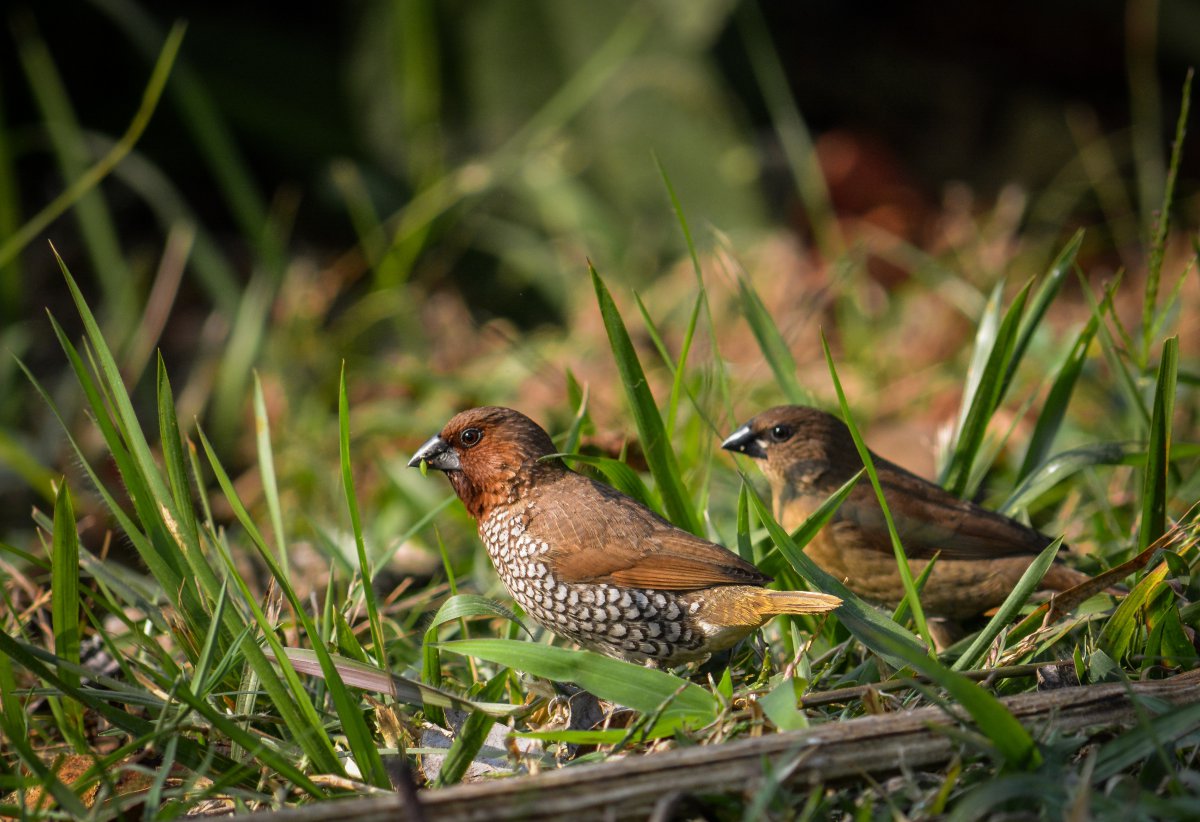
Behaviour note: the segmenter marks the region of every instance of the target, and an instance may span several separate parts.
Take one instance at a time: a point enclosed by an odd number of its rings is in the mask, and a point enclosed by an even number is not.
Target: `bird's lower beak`
[[[443,471],[461,470],[461,465],[457,452],[444,440],[440,436],[435,435],[420,447],[408,463],[408,467],[418,467],[423,462],[436,469]]]
[[[765,459],[767,455],[757,436],[748,424],[738,429],[723,441],[721,445],[723,449],[741,453],[753,458]]]

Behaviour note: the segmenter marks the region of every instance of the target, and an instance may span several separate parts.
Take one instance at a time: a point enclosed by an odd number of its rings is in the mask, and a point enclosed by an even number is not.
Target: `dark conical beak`
[[[461,470],[461,464],[457,452],[444,440],[440,436],[435,435],[420,447],[408,463],[408,467],[418,467],[423,462],[436,469],[443,471]]]
[[[748,423],[735,431],[721,443],[721,447],[726,450],[737,452],[756,459],[765,459],[767,455],[762,443]]]

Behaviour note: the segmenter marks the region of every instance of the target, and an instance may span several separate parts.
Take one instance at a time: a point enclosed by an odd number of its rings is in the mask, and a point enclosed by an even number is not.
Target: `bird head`
[[[806,485],[814,482],[839,453],[855,454],[854,444],[844,424],[834,416],[814,408],[796,405],[773,407],[757,415],[722,441],[722,449],[744,454],[761,461],[762,470],[772,482]]]
[[[557,461],[542,462],[540,458],[556,452],[551,438],[537,423],[516,410],[500,407],[480,407],[461,412],[452,418],[439,433],[422,445],[407,464],[416,468],[423,463],[445,473],[470,513],[478,519],[484,517],[493,505],[512,501],[535,472],[563,470]]]

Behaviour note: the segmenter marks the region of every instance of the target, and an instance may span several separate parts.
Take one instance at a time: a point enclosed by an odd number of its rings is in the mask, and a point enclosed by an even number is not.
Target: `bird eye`
[[[468,448],[475,446],[481,440],[483,435],[481,430],[477,428],[468,428],[461,432],[459,439],[462,444]]]
[[[776,442],[783,442],[791,438],[794,432],[790,426],[784,425],[775,425],[770,431],[770,438]]]

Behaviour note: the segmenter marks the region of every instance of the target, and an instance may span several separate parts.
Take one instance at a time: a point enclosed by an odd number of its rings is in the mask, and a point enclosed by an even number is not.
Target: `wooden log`
[[[957,745],[938,728],[971,721],[957,708],[952,716],[937,706],[913,710],[827,723],[805,730],[743,739],[717,745],[692,747],[545,772],[535,776],[515,777],[419,792],[420,816],[398,795],[329,801],[275,812],[273,822],[371,822],[422,818],[439,822],[562,819],[578,822],[649,814],[663,797],[736,793],[752,796],[770,771],[773,778],[791,786],[814,785],[934,766],[952,759]],[[1137,721],[1134,699],[1153,698],[1178,706],[1200,702],[1200,669],[1162,680],[1066,688],[1006,697],[1001,701],[1033,733],[1135,725]]]

